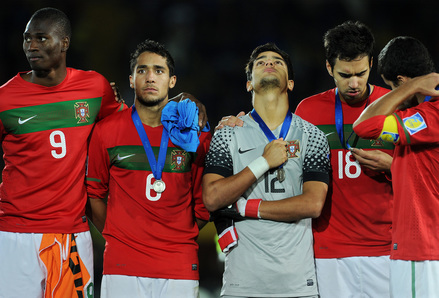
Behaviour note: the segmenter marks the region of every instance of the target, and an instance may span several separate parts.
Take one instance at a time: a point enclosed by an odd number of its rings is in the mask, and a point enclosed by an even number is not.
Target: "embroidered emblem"
[[[173,150],[171,154],[172,158],[172,162],[171,165],[172,165],[174,170],[182,170],[182,168],[184,165],[186,160],[186,156],[187,152],[183,150]]]
[[[403,122],[406,129],[409,133],[411,135],[412,135],[428,127],[427,126],[425,122],[425,121],[422,116],[418,113],[403,119]]]
[[[79,120],[78,121],[77,123],[84,123],[88,122],[90,117],[89,110],[89,106],[87,102],[76,102],[74,106],[75,110],[75,118]]]
[[[288,145],[288,158],[294,158],[298,157],[298,153],[300,153],[300,141],[298,140],[295,140],[291,141],[287,141]]]
[[[372,148],[373,147],[382,147],[383,145],[383,141],[380,139],[376,139],[378,140],[370,140]]]

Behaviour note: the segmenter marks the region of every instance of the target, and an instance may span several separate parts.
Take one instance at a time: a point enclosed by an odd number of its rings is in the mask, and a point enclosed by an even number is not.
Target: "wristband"
[[[258,179],[267,171],[269,170],[269,166],[267,161],[266,160],[263,156],[260,156],[249,164],[248,167],[252,172],[254,176]]]
[[[259,207],[262,201],[262,199],[248,199],[247,202],[245,210],[245,215],[248,217],[257,218],[261,218],[259,212]]]
[[[261,218],[259,211],[259,208],[262,201],[262,199],[246,199],[242,197],[238,199],[238,201],[234,204],[236,204],[236,208],[239,213],[244,217],[259,218]]]

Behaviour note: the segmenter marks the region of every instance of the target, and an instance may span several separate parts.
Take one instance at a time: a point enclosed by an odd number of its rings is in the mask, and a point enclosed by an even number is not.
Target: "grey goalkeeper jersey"
[[[314,261],[311,219],[307,218],[296,222],[289,223],[258,219],[247,219],[235,223],[239,239],[237,244],[226,256],[221,295],[228,295],[254,297],[292,297],[317,295],[317,290]],[[329,147],[325,135],[315,126],[293,114],[291,125],[286,138],[289,148],[289,158],[284,166],[286,177],[282,184],[277,178],[276,171],[268,171],[244,193],[243,197],[250,199],[261,198],[267,201],[280,200],[302,194],[303,181],[321,181],[329,183]],[[247,114],[242,118],[244,122],[243,127],[226,127],[216,132],[211,142],[209,153],[206,157],[205,173],[215,173],[227,177],[240,172],[251,162],[263,154],[264,147],[270,142],[257,123]],[[278,138],[281,126],[272,132]]]

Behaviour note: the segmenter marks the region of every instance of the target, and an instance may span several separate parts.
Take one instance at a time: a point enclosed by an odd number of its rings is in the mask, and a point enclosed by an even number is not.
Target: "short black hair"
[[[280,55],[285,62],[287,66],[288,72],[288,79],[293,80],[294,80],[294,72],[292,64],[289,55],[284,51],[280,49],[273,43],[266,43],[266,44],[256,47],[251,54],[249,60],[246,65],[245,70],[248,82],[252,80],[252,71],[254,63],[254,62],[260,53],[270,51],[274,52]]]
[[[60,36],[61,38],[66,37],[71,38],[72,33],[71,24],[69,19],[65,13],[58,9],[50,7],[46,7],[38,10],[32,15],[29,21],[49,21],[56,27],[56,31]]]
[[[164,45],[158,42],[151,40],[147,39],[138,45],[135,51],[131,54],[130,65],[130,69],[132,74],[134,72],[138,57],[144,52],[149,52],[157,54],[165,58],[167,65],[169,69],[169,75],[173,77],[175,69],[175,64],[174,60],[168,50],[164,46]]]
[[[435,72],[435,66],[428,50],[422,42],[415,38],[408,36],[398,36],[389,41],[385,47],[383,48],[378,56],[378,74],[383,75],[385,79],[393,82],[397,86],[399,86],[397,76],[400,75],[412,78]]]
[[[369,65],[373,56],[373,52],[375,45],[375,40],[373,35],[368,27],[359,21],[353,21],[349,20],[329,30],[324,34],[323,39],[326,59],[332,68],[334,67],[336,59],[351,61],[359,57],[369,56]]]

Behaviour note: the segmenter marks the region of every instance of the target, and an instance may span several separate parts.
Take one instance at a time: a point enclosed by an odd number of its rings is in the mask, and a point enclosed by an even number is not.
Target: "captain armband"
[[[395,116],[394,115],[386,116],[381,133],[378,139],[387,142],[395,143],[399,142],[400,137],[398,131],[397,121]]]

